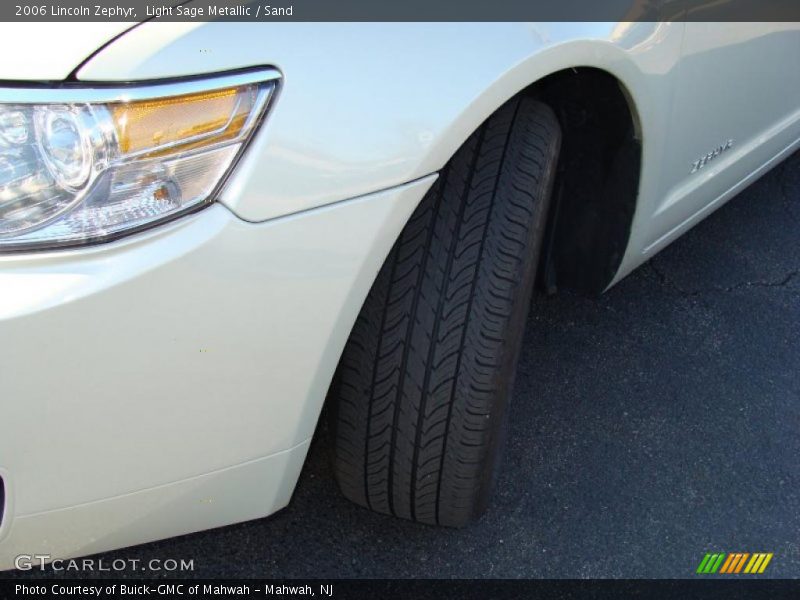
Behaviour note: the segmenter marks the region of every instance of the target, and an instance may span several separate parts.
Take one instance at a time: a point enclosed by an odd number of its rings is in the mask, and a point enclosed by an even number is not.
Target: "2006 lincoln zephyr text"
[[[800,145],[800,23],[408,23],[382,24],[149,22],[141,24],[14,24],[0,30],[0,481],[0,568],[12,568],[15,555],[77,556],[268,515],[288,504],[326,396],[331,410],[335,474],[344,495],[371,510],[429,524],[464,526],[486,509],[526,313],[535,287],[551,292],[566,288],[599,292],[613,285]]]

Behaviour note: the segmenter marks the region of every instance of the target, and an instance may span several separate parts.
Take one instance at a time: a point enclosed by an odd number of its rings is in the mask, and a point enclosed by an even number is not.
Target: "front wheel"
[[[482,514],[487,505],[534,280],[560,142],[560,128],[550,107],[524,96],[508,102],[497,111],[460,148],[416,210],[386,260],[362,308],[345,349],[332,387],[335,473],[341,489],[350,500],[375,511],[430,524],[463,526]]]

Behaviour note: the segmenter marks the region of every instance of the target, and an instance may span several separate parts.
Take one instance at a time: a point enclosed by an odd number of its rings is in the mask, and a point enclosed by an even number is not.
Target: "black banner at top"
[[[231,21],[240,22],[323,21],[344,22],[409,21],[460,22],[475,21],[489,22],[512,21],[748,21],[800,21],[800,0],[396,0],[191,0],[183,2],[176,0],[149,1],[141,0],[6,0],[0,4],[0,21],[18,22],[141,21],[156,19],[171,21]]]

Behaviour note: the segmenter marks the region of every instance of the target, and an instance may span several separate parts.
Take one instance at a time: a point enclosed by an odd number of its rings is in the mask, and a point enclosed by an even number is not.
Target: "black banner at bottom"
[[[168,580],[164,579],[88,580],[35,580],[0,580],[0,598],[43,598],[80,599],[120,597],[127,598],[207,598],[211,597],[252,599],[279,598],[352,599],[391,600],[395,599],[414,600],[455,598],[461,600],[550,598],[567,599],[681,598],[686,599],[724,598],[728,600],[759,598],[800,598],[800,580],[705,579],[683,580],[358,580]]]

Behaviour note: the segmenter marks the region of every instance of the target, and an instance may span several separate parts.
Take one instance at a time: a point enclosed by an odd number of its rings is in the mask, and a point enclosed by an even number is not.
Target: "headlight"
[[[261,119],[277,81],[278,73],[268,68],[210,78],[169,83],[114,87],[0,88],[0,251],[66,246],[105,241],[176,217],[209,204]]]

